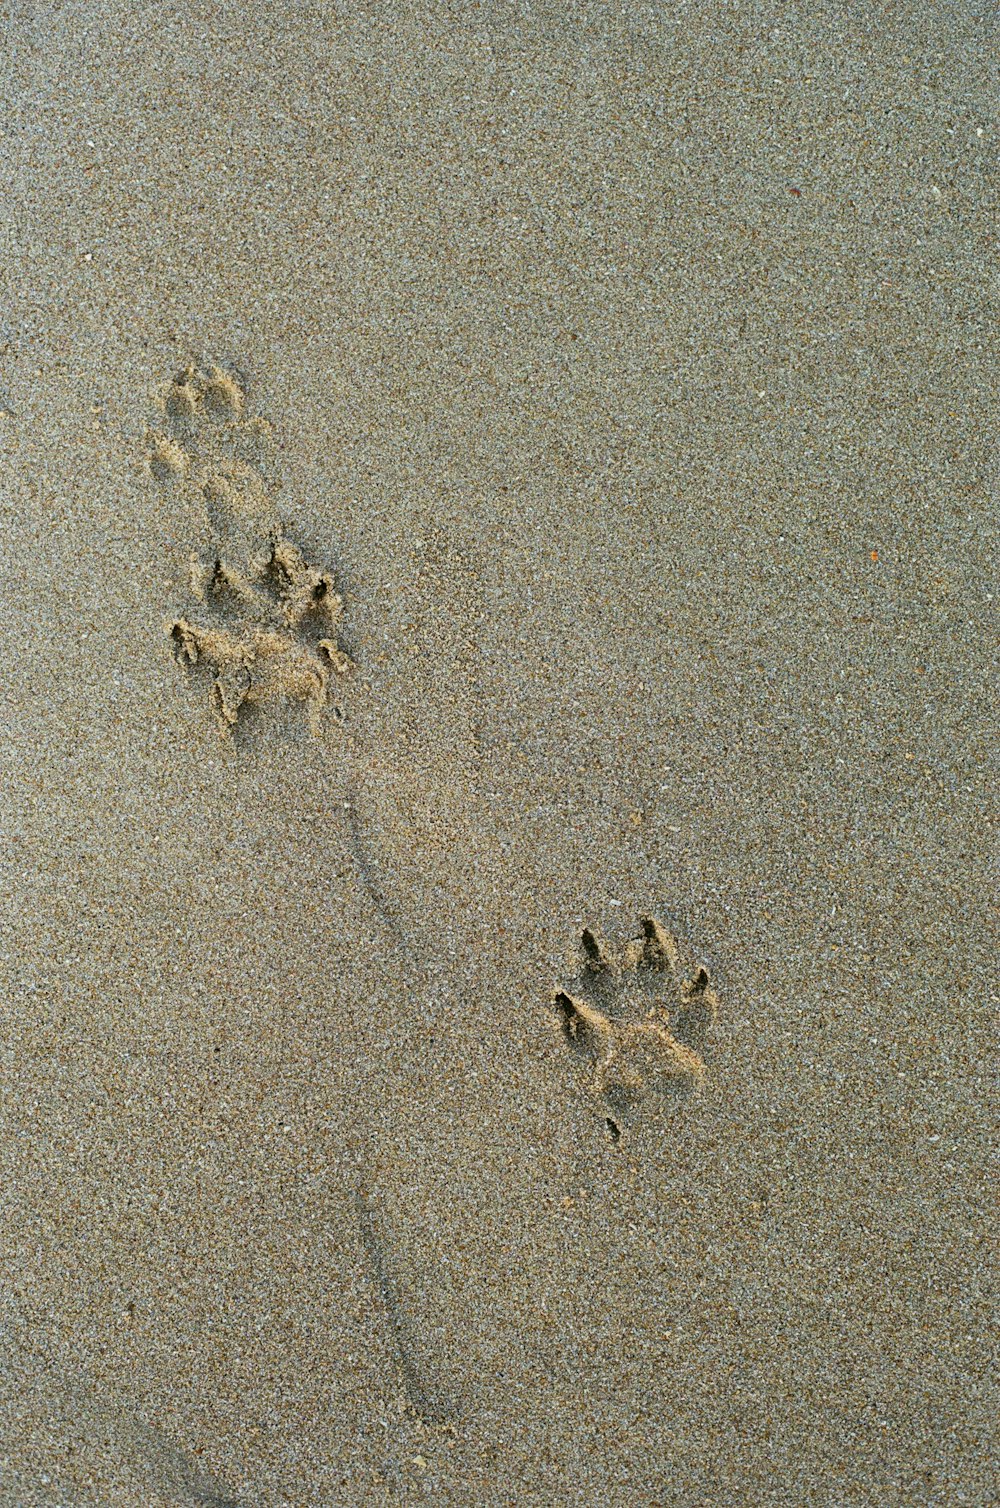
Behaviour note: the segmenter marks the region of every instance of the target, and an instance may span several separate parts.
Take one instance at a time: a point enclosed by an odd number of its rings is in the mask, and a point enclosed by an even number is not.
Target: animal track
[[[243,711],[275,699],[307,701],[314,732],[328,699],[332,676],[344,676],[352,664],[337,640],[343,605],[330,574],[309,564],[299,549],[285,536],[263,477],[254,462],[271,439],[271,428],[265,419],[245,416],[246,394],[235,378],[216,365],[204,371],[188,365],[170,382],[160,399],[166,430],[149,434],[148,465],[153,477],[175,485],[194,512],[209,549],[192,555],[187,584],[197,606],[168,625],[180,663],[207,667],[212,673],[211,698],[220,729],[226,735],[238,724]]]
[[[709,1024],[717,1018],[719,1002],[706,967],[700,965],[689,980],[681,977],[678,942],[655,918],[641,919],[641,935],[626,942],[619,955],[589,927],[581,935],[582,967],[568,988],[555,990],[553,1001],[561,1029],[579,1057],[589,1065],[592,1088],[613,1108],[623,1111],[653,1088],[670,1084],[689,1087],[704,1080],[705,1066],[701,1053]],[[608,1126],[614,1139],[621,1133],[616,1121],[608,1117]]]

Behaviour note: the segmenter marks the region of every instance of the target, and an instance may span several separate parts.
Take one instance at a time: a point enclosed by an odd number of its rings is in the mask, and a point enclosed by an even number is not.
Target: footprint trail
[[[329,571],[311,565],[284,532],[259,469],[245,456],[267,445],[271,427],[259,417],[246,417],[246,395],[235,379],[216,365],[204,372],[191,365],[178,374],[161,398],[166,430],[149,436],[148,465],[156,480],[175,485],[198,518],[208,549],[191,554],[187,585],[192,607],[168,625],[179,662],[210,673],[210,701],[221,732],[227,736],[247,713],[275,700],[306,702],[313,731],[317,733],[335,681],[349,673],[352,664],[337,638],[344,605]],[[342,709],[334,704],[334,716],[342,719]]]

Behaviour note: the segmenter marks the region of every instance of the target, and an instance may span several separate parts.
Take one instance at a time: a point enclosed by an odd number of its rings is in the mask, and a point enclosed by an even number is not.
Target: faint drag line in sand
[[[409,1320],[403,1307],[386,1258],[385,1245],[377,1228],[377,1218],[362,1190],[356,1186],[353,1196],[361,1236],[368,1260],[372,1280],[384,1308],[388,1327],[392,1335],[403,1388],[409,1409],[422,1422],[431,1425],[443,1425],[452,1412],[438,1389],[430,1382],[415,1356],[416,1348]]]
[[[346,809],[349,845],[359,882],[371,901],[383,930],[408,964],[414,963],[419,953],[418,940],[408,935],[380,877],[377,864],[371,856],[371,850],[378,847],[364,827],[360,811],[361,790],[353,775],[348,781]]]

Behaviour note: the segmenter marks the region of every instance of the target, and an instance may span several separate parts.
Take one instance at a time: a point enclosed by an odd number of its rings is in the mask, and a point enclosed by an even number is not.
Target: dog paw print
[[[306,701],[316,733],[335,678],[348,674],[351,661],[338,642],[343,603],[330,573],[309,563],[299,548],[285,535],[263,476],[247,456],[271,437],[268,422],[246,414],[246,393],[234,377],[216,365],[204,371],[188,365],[169,383],[159,402],[166,430],[149,434],[147,461],[152,477],[175,488],[192,515],[205,548],[191,555],[188,579],[191,607],[167,625],[180,663],[209,673],[211,701],[221,732],[230,734],[246,712],[278,699]]]
[[[698,965],[689,977],[682,977],[679,943],[654,917],[641,919],[641,933],[616,951],[590,927],[583,930],[580,941],[580,969],[567,987],[554,991],[553,1004],[561,1030],[588,1077],[592,1090],[621,1115],[628,1112],[636,1103],[657,1090],[688,1090],[704,1080],[706,1070],[702,1053],[709,1026],[718,1016],[719,1002],[707,968]],[[614,1140],[621,1132],[619,1120],[609,1114],[607,1124]]]
[[[205,666],[211,670],[213,707],[223,733],[236,726],[243,711],[277,698],[308,702],[315,732],[319,728],[318,715],[328,702],[331,677],[347,674],[351,661],[339,646],[337,631],[343,604],[330,575],[309,565],[295,545],[278,533],[243,569],[219,556],[208,562],[196,557],[192,560],[189,582],[192,596],[206,611],[176,618],[168,627],[180,661],[190,666]]]

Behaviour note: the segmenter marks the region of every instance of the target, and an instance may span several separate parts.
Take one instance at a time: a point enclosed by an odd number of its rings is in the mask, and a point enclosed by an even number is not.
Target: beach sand
[[[0,1503],[7,1505],[452,1505],[983,1504],[996,1500],[997,1335],[989,1285],[997,986],[988,783],[996,733],[991,228],[995,214],[996,24],[973,7],[204,5],[80,3],[3,8],[0,226],[0,501],[6,543],[0,825]],[[677,962],[626,951],[646,917],[677,943]]]

